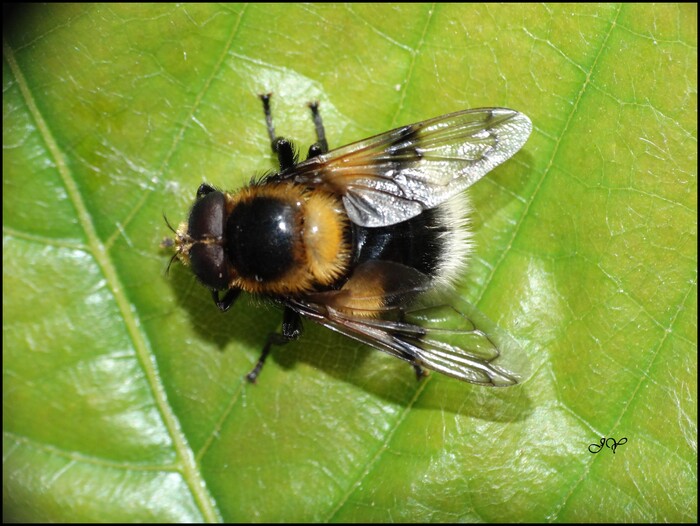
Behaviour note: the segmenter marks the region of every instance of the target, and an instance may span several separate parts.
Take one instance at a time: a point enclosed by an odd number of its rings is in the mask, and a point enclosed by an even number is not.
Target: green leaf
[[[697,522],[697,5],[289,5],[48,5],[16,6],[4,19],[3,64],[3,514],[11,521],[296,521]],[[227,314],[220,314],[186,268],[176,264],[163,276],[170,254],[158,244],[169,232],[161,216],[181,222],[202,180],[232,190],[274,166],[257,93],[272,91],[276,130],[306,148],[314,139],[306,102],[318,99],[332,148],[400,125],[469,107],[506,106],[527,113],[536,128],[522,152],[471,189],[476,247],[461,292],[521,343],[534,373],[521,387],[482,389],[435,374],[418,384],[408,365],[309,324],[300,341],[274,350],[256,386],[242,380],[257,358],[267,333],[279,329],[280,313],[243,297]],[[603,437],[627,442],[592,455],[588,448]]]

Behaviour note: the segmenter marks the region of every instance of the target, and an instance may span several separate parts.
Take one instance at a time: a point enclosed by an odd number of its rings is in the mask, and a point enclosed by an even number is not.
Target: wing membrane
[[[296,309],[305,316],[335,331],[413,364],[433,370],[460,380],[480,385],[500,387],[510,386],[518,383],[518,376],[494,363],[500,356],[499,348],[483,331],[469,326],[461,329],[442,329],[401,321],[367,318],[360,318],[316,304],[302,302],[295,305]]]
[[[533,125],[526,116],[513,110],[502,108],[485,108],[458,112],[399,128],[307,160],[294,167],[294,178],[299,183],[324,186],[342,195],[345,208],[351,220],[357,224],[369,227],[385,226],[409,219],[427,209],[433,208],[476,182],[496,166],[502,163],[518,151],[529,137]]]

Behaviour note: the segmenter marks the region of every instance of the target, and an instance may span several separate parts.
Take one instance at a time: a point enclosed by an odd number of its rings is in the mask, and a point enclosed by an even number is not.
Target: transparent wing
[[[449,291],[431,291],[429,280],[414,269],[390,262],[372,261],[359,266],[352,278],[339,290],[310,295],[303,299],[290,301],[290,306],[306,317],[331,329],[409,362],[470,383],[492,386],[507,386],[516,384],[521,376],[502,366],[501,351],[507,351],[511,362],[520,373],[524,372],[525,358],[518,346],[475,308]],[[371,289],[373,283],[381,283],[381,293]]]
[[[427,368],[439,371],[450,376],[459,377],[473,383],[500,386],[505,386],[520,382],[528,377],[530,368],[527,358],[523,350],[512,337],[498,327],[474,306],[452,293],[444,292],[424,297],[406,313],[406,320],[426,330],[424,341],[429,342],[431,348],[421,354]],[[458,376],[449,371],[457,368]]]
[[[293,168],[289,174],[299,183],[322,186],[331,191],[342,195],[347,214],[354,223],[368,227],[386,226],[409,219],[427,209],[433,208],[473,184],[495,167],[514,155],[523,145],[531,133],[532,125],[528,117],[516,111],[503,108],[483,108],[454,113],[399,128],[304,161]]]

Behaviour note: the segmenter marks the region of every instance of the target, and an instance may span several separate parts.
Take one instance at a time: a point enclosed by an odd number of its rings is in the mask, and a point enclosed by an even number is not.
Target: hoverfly
[[[278,158],[280,170],[257,179],[235,192],[221,191],[205,183],[199,187],[187,220],[174,231],[175,256],[191,268],[198,280],[211,291],[214,302],[221,311],[228,310],[242,291],[270,299],[284,309],[281,333],[270,333],[255,367],[246,377],[254,383],[273,345],[281,345],[300,337],[303,317],[410,363],[420,378],[425,367],[461,380],[481,385],[505,386],[517,383],[516,375],[494,363],[500,352],[495,341],[472,322],[473,316],[431,297],[434,291],[445,291],[462,272],[471,242],[465,225],[468,206],[463,191],[515,154],[531,135],[531,121],[523,114],[506,108],[485,108],[461,111],[406,126],[330,151],[317,103],[309,103],[318,141],[309,148],[307,159],[299,163],[291,142],[275,134],[268,95],[261,95],[270,143]],[[456,326],[440,326],[446,312],[461,322]]]

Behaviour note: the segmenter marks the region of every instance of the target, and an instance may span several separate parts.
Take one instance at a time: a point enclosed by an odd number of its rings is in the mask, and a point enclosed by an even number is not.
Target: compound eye
[[[195,240],[212,239],[221,239],[224,234],[225,198],[223,193],[218,191],[211,191],[195,201],[190,213],[188,224],[188,233],[191,238]]]
[[[192,269],[197,278],[206,286],[212,289],[221,290],[229,289],[229,278],[227,265],[223,246],[216,244],[195,243],[190,249],[189,258]]]
[[[204,196],[208,194],[216,191],[216,189],[206,183],[202,183],[199,187],[196,194],[197,199],[199,199]]]

